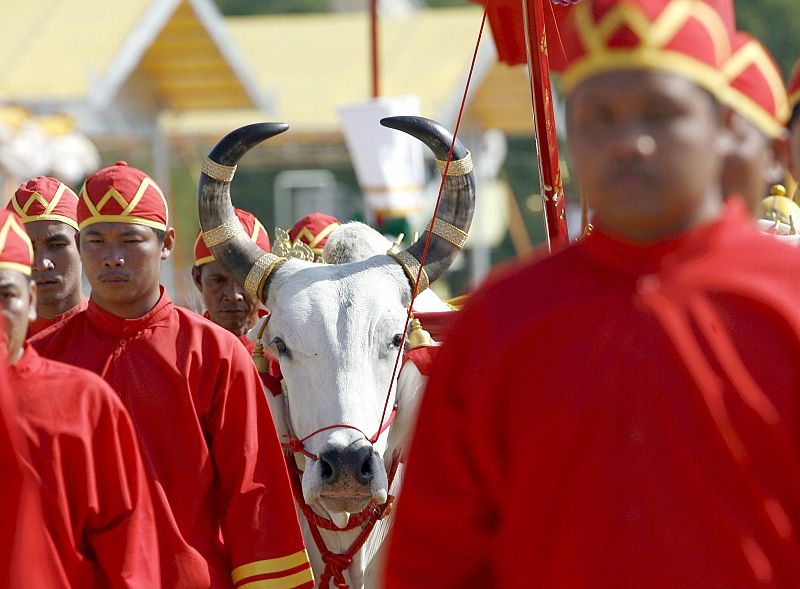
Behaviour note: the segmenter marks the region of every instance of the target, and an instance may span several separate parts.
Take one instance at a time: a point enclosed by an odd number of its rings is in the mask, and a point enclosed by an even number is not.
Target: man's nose
[[[109,268],[122,267],[125,263],[124,257],[120,254],[116,252],[109,252],[107,256],[104,258],[103,263],[104,267]]]
[[[627,159],[646,159],[655,155],[657,145],[653,136],[645,130],[636,125],[628,125],[621,130],[607,145],[609,152],[618,158]]]
[[[234,302],[244,301],[244,296],[243,291],[235,281],[229,280],[225,287],[223,295],[226,300]]]
[[[45,255],[34,250],[34,254],[33,271],[40,272],[49,271],[54,269],[55,267],[52,261]]]

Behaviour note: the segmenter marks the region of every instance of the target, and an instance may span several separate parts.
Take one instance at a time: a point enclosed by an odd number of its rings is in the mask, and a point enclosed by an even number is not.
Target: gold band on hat
[[[240,220],[235,216],[220,225],[208,231],[202,232],[202,236],[205,243],[209,249],[213,247],[221,244],[231,239],[237,235],[245,232]]]
[[[432,233],[444,239],[457,248],[462,249],[467,240],[468,234],[462,230],[446,221],[438,217],[437,216],[434,220]]]
[[[245,291],[252,296],[263,303],[260,292],[264,283],[271,273],[281,264],[287,261],[286,259],[271,253],[265,253],[258,259],[250,270],[245,280],[244,287]]]
[[[392,257],[400,264],[413,286],[416,282],[419,275],[419,281],[417,289],[417,293],[424,291],[429,287],[429,278],[424,268],[416,258],[405,250],[397,252],[391,250],[386,253]]]
[[[230,183],[234,176],[237,166],[228,166],[215,162],[209,158],[206,158],[201,167],[201,172],[214,179],[223,182]]]
[[[434,159],[440,172],[444,174],[446,166],[447,168],[447,176],[463,176],[471,173],[473,169],[473,165],[470,152],[467,152],[467,154],[464,158],[457,160],[451,160],[448,167],[445,160]]]

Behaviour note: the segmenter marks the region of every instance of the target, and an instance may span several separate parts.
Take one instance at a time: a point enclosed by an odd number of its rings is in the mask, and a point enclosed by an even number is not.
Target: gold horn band
[[[400,264],[410,281],[412,285],[416,282],[419,274],[419,281],[417,291],[418,293],[426,290],[429,286],[429,278],[424,268],[416,258],[405,250],[395,252],[390,250],[387,254],[392,257]]]
[[[462,249],[467,240],[468,234],[462,230],[446,221],[438,217],[434,219],[433,229],[432,233],[444,239],[457,248]]]
[[[264,283],[269,276],[278,266],[287,260],[272,253],[265,253],[258,259],[250,270],[245,280],[244,288],[247,293],[263,303],[266,302],[261,299],[260,292]]]
[[[203,239],[207,247],[210,248],[221,244],[231,239],[240,233],[244,233],[244,229],[239,219],[235,216],[220,225],[208,231],[202,233]]]
[[[237,166],[228,166],[215,162],[209,158],[206,158],[201,167],[201,172],[214,179],[223,182],[230,183],[233,179]]]
[[[435,159],[436,164],[440,172],[444,173],[446,167],[447,167],[447,176],[463,176],[471,173],[473,169],[473,165],[470,152],[467,152],[467,154],[464,158],[457,160],[451,160],[449,166],[445,165],[448,163],[444,160]]]

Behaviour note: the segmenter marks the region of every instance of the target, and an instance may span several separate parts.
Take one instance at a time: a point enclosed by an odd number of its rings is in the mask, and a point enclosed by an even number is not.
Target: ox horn
[[[423,269],[419,274],[420,263],[429,231],[424,231],[417,241],[403,251],[389,253],[403,268],[413,287],[419,273],[418,293],[423,291],[446,271],[464,245],[473,217],[475,202],[475,182],[470,154],[460,141],[456,140],[454,145],[440,204],[434,219],[433,234]],[[402,131],[418,139],[427,145],[435,156],[437,165],[443,174],[454,135],[438,123],[422,117],[410,116],[385,117],[380,122],[383,126]]]
[[[266,294],[266,284],[270,273],[286,259],[264,251],[249,239],[234,212],[230,194],[230,185],[238,162],[245,153],[258,144],[287,130],[289,125],[281,123],[257,123],[238,128],[227,135],[212,149],[202,166],[197,191],[199,220],[204,240],[216,259],[247,292],[263,302]]]

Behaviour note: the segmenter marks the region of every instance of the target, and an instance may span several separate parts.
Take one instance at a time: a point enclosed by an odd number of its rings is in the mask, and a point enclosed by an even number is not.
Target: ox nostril
[[[327,482],[331,483],[335,481],[337,477],[337,470],[334,466],[333,462],[329,460],[322,456],[320,456],[321,474],[322,479]]]
[[[371,455],[371,451],[362,462],[360,469],[358,479],[360,483],[365,484],[371,481],[373,477],[373,473]]]

